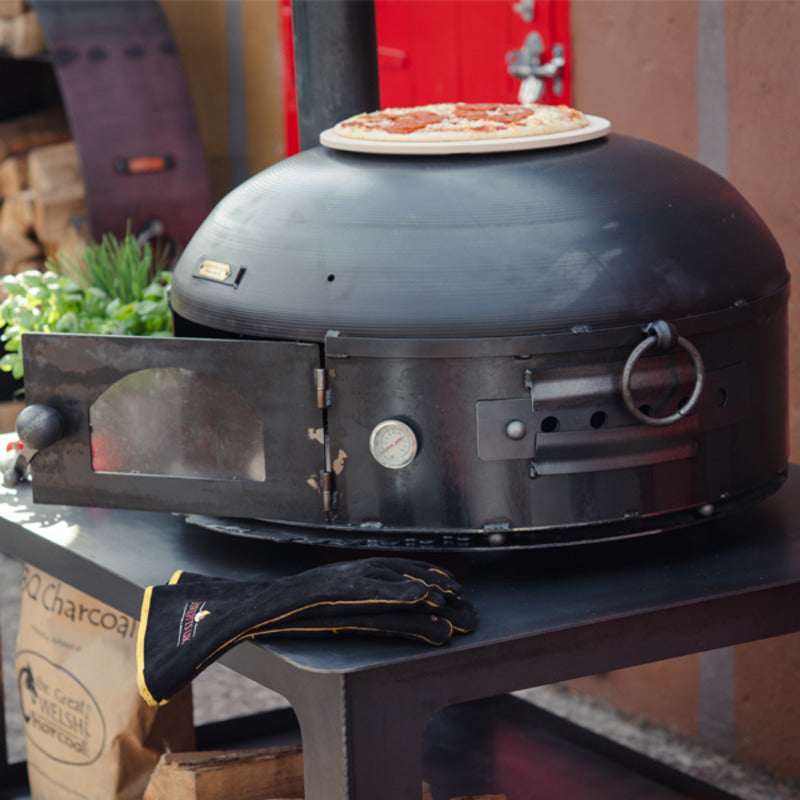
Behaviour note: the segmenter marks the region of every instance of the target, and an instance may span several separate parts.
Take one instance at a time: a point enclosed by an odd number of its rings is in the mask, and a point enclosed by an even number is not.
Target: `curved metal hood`
[[[197,324],[238,335],[322,341],[331,329],[350,336],[433,337],[497,336],[624,325],[704,313],[763,296],[779,288],[786,279],[785,261],[773,236],[745,199],[722,177],[683,155],[644,140],[613,134],[602,140],[565,147],[495,155],[398,157],[352,154],[317,146],[268,168],[225,196],[198,230],[176,266],[171,304],[178,315]]]

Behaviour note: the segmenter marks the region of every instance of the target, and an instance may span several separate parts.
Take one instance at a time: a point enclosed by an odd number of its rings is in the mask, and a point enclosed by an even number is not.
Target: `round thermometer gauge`
[[[388,419],[375,426],[371,433],[369,441],[370,451],[377,462],[388,469],[400,469],[410,464],[417,454],[418,443],[416,434],[408,424],[396,419]]]

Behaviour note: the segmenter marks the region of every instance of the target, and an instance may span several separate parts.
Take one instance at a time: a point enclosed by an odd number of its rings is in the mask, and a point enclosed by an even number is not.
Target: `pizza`
[[[346,138],[379,141],[436,142],[535,136],[578,129],[589,125],[589,120],[582,112],[565,105],[554,106],[541,104],[483,103],[478,104],[458,102],[433,104],[406,108],[392,108],[355,115],[333,126],[333,134]]]

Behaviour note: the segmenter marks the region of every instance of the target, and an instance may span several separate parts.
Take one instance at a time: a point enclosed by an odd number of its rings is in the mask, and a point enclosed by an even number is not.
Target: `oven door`
[[[63,437],[34,455],[31,463],[34,500],[46,503],[204,513],[222,516],[288,520],[317,524],[325,520],[318,478],[324,466],[323,417],[315,393],[314,370],[320,366],[318,345],[292,342],[49,334],[26,334],[23,339],[26,405],[40,404],[57,410],[63,423]]]

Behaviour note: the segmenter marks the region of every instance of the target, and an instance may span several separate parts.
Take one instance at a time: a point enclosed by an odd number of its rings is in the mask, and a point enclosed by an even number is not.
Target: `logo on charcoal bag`
[[[25,724],[26,742],[59,763],[83,766],[93,763],[103,752],[106,736],[106,727],[99,705],[86,687],[73,674],[34,651],[24,650],[17,653],[17,677],[22,714]]]

